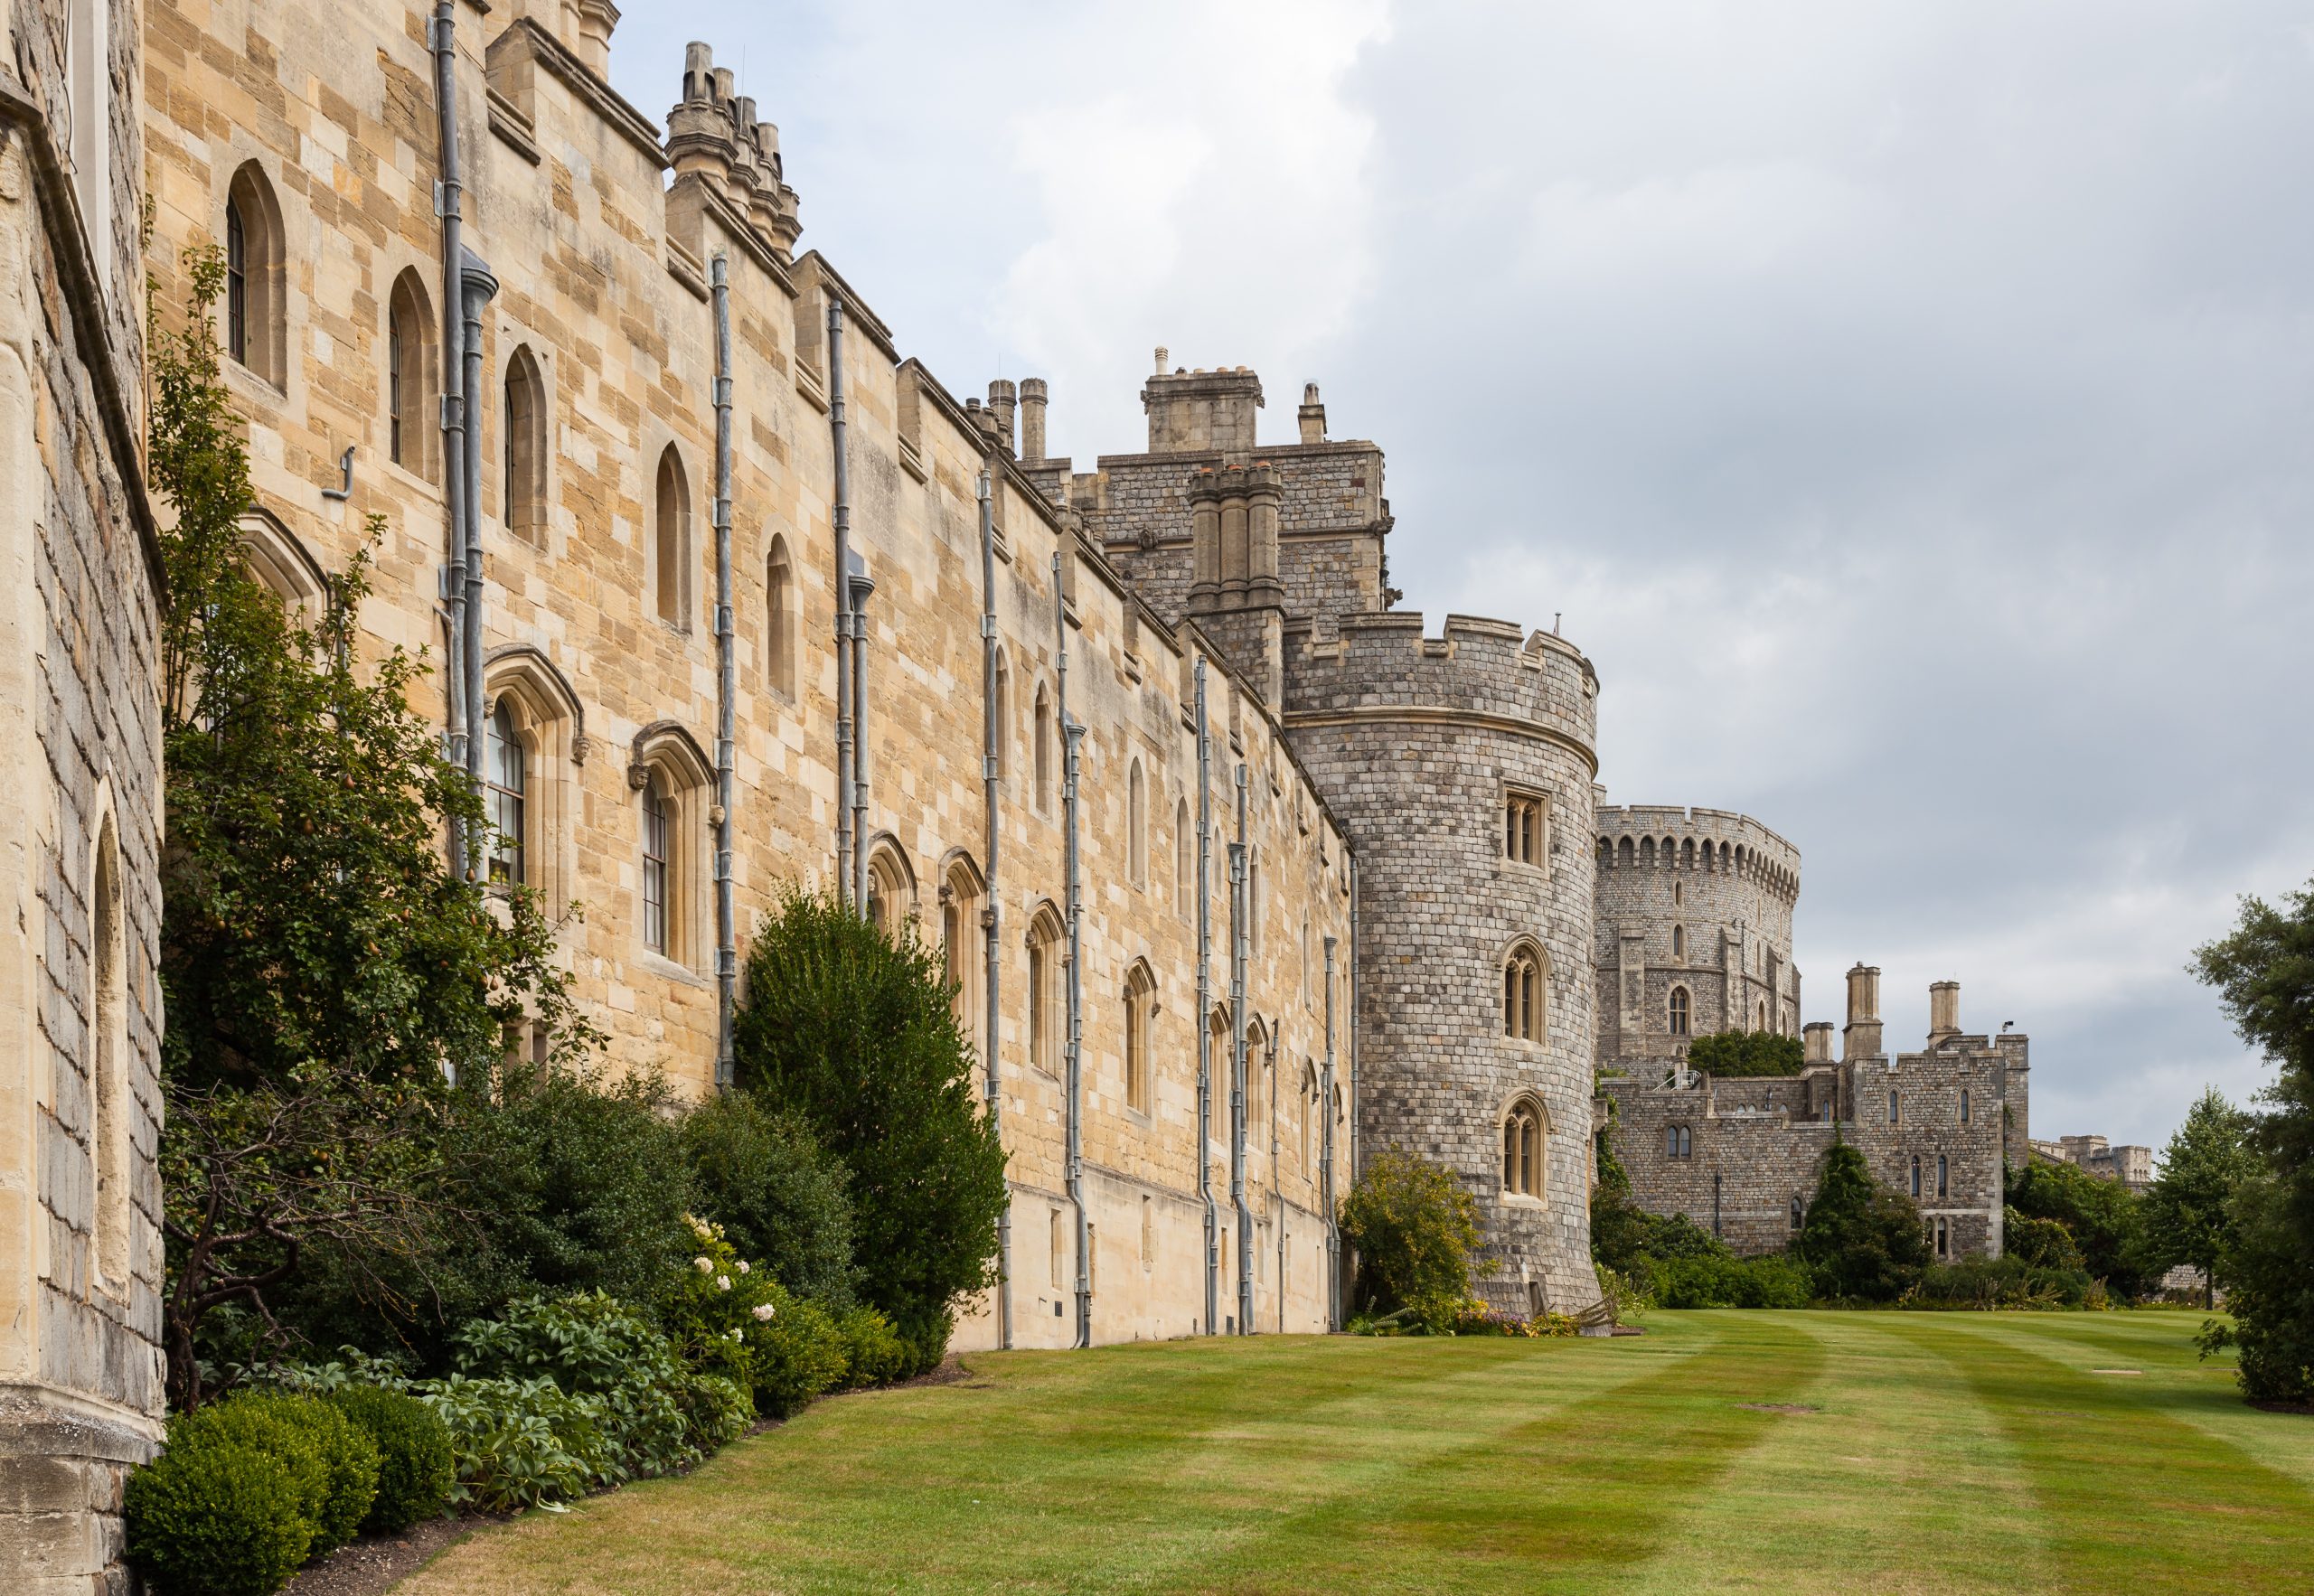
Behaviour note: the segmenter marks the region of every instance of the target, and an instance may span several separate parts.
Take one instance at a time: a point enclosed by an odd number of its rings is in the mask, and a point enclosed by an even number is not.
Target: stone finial
[[[990,382],[988,391],[988,410],[996,417],[998,440],[1008,455],[1013,448],[1018,397],[1016,383],[1010,380],[997,379]]]
[[[1040,460],[1046,457],[1046,418],[1048,400],[1048,387],[1045,379],[1028,378],[1020,383],[1020,439],[1021,457],[1026,460]]]
[[[728,100],[729,72],[714,68],[710,46],[695,41],[687,45],[682,101],[668,114],[667,155],[678,174],[700,174],[720,192],[728,190],[732,168],[738,155]]]
[[[1326,442],[1326,415],[1317,382],[1308,382],[1305,386],[1302,403],[1297,413],[1301,442],[1306,445]]]
[[[574,52],[589,70],[607,82],[611,37],[621,14],[612,0],[576,0],[578,35],[571,42]]]

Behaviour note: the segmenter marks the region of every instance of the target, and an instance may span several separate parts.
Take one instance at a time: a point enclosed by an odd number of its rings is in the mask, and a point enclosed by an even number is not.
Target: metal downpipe
[[[447,759],[459,769],[467,769],[470,721],[466,696],[466,549],[463,511],[465,436],[460,275],[462,261],[462,171],[457,134],[455,44],[455,0],[437,0],[429,32],[435,68],[440,173],[437,209],[441,217],[442,390],[440,408],[447,543],[443,585],[448,627],[445,668]],[[468,872],[467,840],[455,825],[450,836],[451,867],[462,878]]]
[[[851,720],[851,614],[848,446],[842,356],[842,311],[841,302],[831,298],[827,315],[829,416],[834,491],[830,512],[834,543],[834,566],[837,761],[835,803],[837,824],[836,884],[839,904],[851,904],[853,840],[851,824],[853,725]]]
[[[732,812],[735,795],[736,684],[731,533],[732,426],[732,355],[727,257],[718,253],[710,263],[716,345],[714,405],[716,418],[715,498],[713,512],[717,587],[715,630],[718,662],[718,704],[716,755],[715,873],[717,925],[718,1033],[715,1079],[720,1089],[734,1085],[733,1030],[737,971],[733,886]]]
[[[1065,746],[1066,895],[1068,948],[1067,994],[1066,1070],[1067,1113],[1066,1178],[1068,1196],[1074,1206],[1076,1235],[1076,1319],[1074,1347],[1090,1347],[1092,1300],[1089,1219],[1083,1188],[1081,946],[1082,907],[1079,867],[1079,756],[1085,728],[1069,715],[1068,705],[1068,626],[1062,577],[1064,553],[1056,553],[1053,563],[1055,619],[1057,633],[1057,709]]]
[[[1325,1216],[1328,1329],[1338,1330],[1341,1328],[1340,1257],[1340,1241],[1334,1186],[1334,1150],[1335,992],[1337,939],[1330,934],[1323,939],[1324,970],[1324,1056],[1320,1084],[1322,1140],[1321,1157],[1321,1196]]]
[[[484,789],[487,745],[484,681],[484,570],[481,521],[481,440],[479,423],[464,429],[462,463],[466,557],[466,613],[462,666],[469,718],[466,767],[477,793]],[[494,296],[499,285],[485,264],[474,251],[462,246],[460,277],[464,321],[463,390],[469,397],[482,393],[482,319],[484,309]]]
[[[1275,1283],[1279,1334],[1286,1329],[1286,1284],[1285,1274],[1287,1206],[1282,1180],[1276,1112],[1280,1084],[1277,1065],[1279,1040],[1278,1028],[1274,1025],[1266,1038],[1266,1070],[1269,1089],[1265,1100],[1269,1110],[1270,1144],[1269,1175],[1277,1213],[1276,1244],[1278,1270]]]
[[[1212,1079],[1210,951],[1210,878],[1211,806],[1205,658],[1198,656],[1194,671],[1198,768],[1197,943],[1197,980],[1198,1119],[1196,1151],[1199,1189],[1204,1210],[1205,1334],[1217,1336],[1220,1330],[1218,1286],[1219,1217],[1212,1185],[1209,1152],[1213,1102]]]
[[[855,549],[850,554],[851,572],[848,584],[851,605],[851,674],[852,739],[851,765],[852,904],[863,919],[870,910],[867,814],[870,799],[865,680],[868,634],[866,604],[875,587],[861,556]]]
[[[992,485],[990,473],[983,469],[977,483],[983,579],[983,700],[984,896],[982,917],[984,943],[985,1049],[985,1103],[989,1122],[1002,1146],[1001,1012],[1000,988],[1001,911],[999,866],[1001,834],[1000,788],[1000,725],[998,709]],[[1009,1178],[1006,1201],[998,1216],[998,1279],[995,1294],[1001,1348],[1013,1345],[1010,1289],[1011,1236]]]
[[[1248,789],[1248,768],[1241,762],[1236,770],[1237,839],[1228,846],[1232,903],[1231,1019],[1232,1028],[1231,1131],[1231,1197],[1237,1224],[1237,1333],[1252,1334],[1253,1301],[1252,1252],[1252,1216],[1246,1194],[1247,1107],[1246,1011],[1248,880],[1246,836]]]

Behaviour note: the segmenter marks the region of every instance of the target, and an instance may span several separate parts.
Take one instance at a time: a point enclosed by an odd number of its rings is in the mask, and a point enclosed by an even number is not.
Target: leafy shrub
[[[456,1479],[449,1432],[440,1416],[418,1398],[375,1385],[347,1385],[335,1389],[324,1399],[369,1436],[381,1456],[375,1496],[360,1526],[363,1534],[394,1533],[445,1511]]]
[[[172,1425],[172,1441],[183,1436],[260,1451],[279,1460],[298,1496],[298,1511],[310,1526],[309,1553],[324,1553],[352,1539],[367,1513],[376,1491],[380,1461],[376,1446],[341,1413],[315,1397],[292,1393],[251,1390],[195,1411]]]
[[[1359,1255],[1354,1309],[1370,1315],[1402,1310],[1434,1333],[1447,1330],[1472,1295],[1472,1253],[1479,1241],[1476,1202],[1450,1170],[1396,1149],[1375,1153],[1341,1206],[1340,1233]]]
[[[1724,1032],[1698,1036],[1688,1045],[1688,1062],[1692,1067],[1723,1077],[1798,1075],[1806,1062],[1802,1038],[1765,1030]]]
[[[470,1321],[456,1333],[459,1372],[472,1378],[527,1382],[546,1378],[570,1398],[594,1398],[606,1450],[592,1483],[611,1484],[663,1474],[695,1462],[701,1454],[674,1394],[686,1373],[666,1337],[637,1310],[600,1292],[546,1300],[532,1299],[512,1304],[500,1319]]]
[[[850,1303],[853,1283],[853,1221],[848,1174],[841,1161],[823,1148],[799,1114],[776,1112],[746,1090],[711,1095],[688,1113],[680,1123],[680,1140],[692,1169],[697,1202],[703,1212],[720,1224],[737,1254],[753,1261],[792,1292],[838,1309]]]
[[[419,1385],[421,1398],[444,1422],[450,1436],[457,1480],[451,1497],[456,1506],[503,1513],[572,1498],[618,1477],[601,1398],[567,1394],[550,1378],[476,1379],[455,1375]]]
[[[2084,1268],[2125,1299],[2140,1295],[2162,1272],[2151,1268],[2151,1249],[2145,1234],[2144,1200],[2117,1181],[2102,1178],[2073,1164],[2033,1157],[2025,1169],[2008,1170],[2007,1205],[2028,1217],[2060,1222],[2081,1253]]]
[[[1837,1141],[1826,1151],[1817,1190],[1793,1251],[1811,1268],[1817,1295],[1839,1300],[1878,1302],[1894,1300],[1911,1286],[1930,1260],[1919,1212],[1910,1199],[1875,1180],[1861,1152],[1844,1142]]]
[[[1927,1268],[1903,1300],[1904,1306],[1935,1309],[2053,1309],[2081,1308],[2087,1305],[2095,1282],[2082,1268],[2046,1268],[2012,1253],[1998,1259],[1974,1257]]]
[[[2059,1220],[2026,1215],[2012,1206],[2005,1208],[2003,1229],[2005,1256],[2018,1257],[2032,1266],[2055,1270],[2080,1271],[2085,1269],[2085,1260],[2066,1226]]]
[[[911,1351],[881,1313],[872,1308],[855,1307],[835,1321],[845,1360],[844,1388],[852,1389],[885,1385],[906,1376],[911,1363]]]
[[[787,1417],[823,1393],[840,1385],[847,1372],[844,1337],[834,1320],[815,1303],[791,1296],[775,1284],[767,1305],[773,1309],[756,1355],[755,1402],[758,1410],[776,1417]]]
[[[1795,1309],[1807,1307],[1811,1294],[1811,1279],[1806,1267],[1781,1253],[1739,1260],[1724,1253],[1649,1260],[1650,1291],[1656,1304],[1666,1309]]]
[[[998,1218],[1009,1203],[1003,1148],[980,1106],[974,1051],[955,1019],[941,959],[907,930],[897,942],[830,897],[795,894],[759,927],[752,944],[742,1005],[735,1022],[734,1051],[741,1084],[767,1107],[795,1113],[850,1170],[859,1298],[884,1312],[912,1350],[911,1366],[928,1368],[944,1354],[956,1300],[992,1283]]]
[[[755,1403],[748,1389],[724,1376],[685,1371],[672,1391],[677,1406],[683,1416],[687,1437],[703,1456],[746,1433],[755,1417]]]
[[[661,1288],[660,1319],[678,1355],[689,1368],[730,1381],[752,1403],[757,1381],[756,1367],[770,1339],[773,1317],[792,1298],[767,1271],[757,1269],[731,1246],[721,1225],[687,1216],[691,1243],[699,1250]]]
[[[1602,1297],[1608,1306],[1614,1322],[1634,1321],[1656,1306],[1646,1274],[1628,1272],[1611,1267],[1603,1263],[1594,1265]]]
[[[123,1503],[128,1556],[178,1596],[268,1596],[283,1585],[308,1554],[316,1526],[306,1512],[306,1493],[287,1461],[221,1430],[185,1419],[172,1422],[166,1448],[157,1459],[130,1474]]]

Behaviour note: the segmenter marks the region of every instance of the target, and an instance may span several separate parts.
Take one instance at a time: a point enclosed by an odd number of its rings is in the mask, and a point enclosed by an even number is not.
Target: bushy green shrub
[[[171,1435],[242,1447],[271,1455],[281,1462],[298,1495],[299,1511],[311,1526],[309,1553],[319,1554],[343,1544],[355,1535],[375,1496],[380,1465],[379,1451],[365,1433],[317,1397],[288,1392],[251,1390],[202,1408],[173,1424]]]
[[[690,1465],[701,1455],[674,1393],[686,1373],[666,1337],[642,1312],[600,1292],[547,1300],[530,1299],[511,1305],[500,1319],[470,1321],[456,1332],[458,1371],[473,1379],[517,1381],[548,1380],[570,1397],[592,1397],[597,1403],[606,1447],[594,1483],[609,1484],[659,1475]]]
[[[1737,1260],[1724,1251],[1717,1253],[1648,1260],[1648,1289],[1656,1305],[1668,1309],[1796,1309],[1807,1306],[1811,1295],[1811,1280],[1807,1268],[1781,1253]]]
[[[1434,1334],[1445,1332],[1472,1295],[1472,1255],[1479,1240],[1476,1203],[1463,1185],[1444,1167],[1395,1149],[1375,1152],[1342,1205],[1340,1234],[1359,1255],[1353,1310],[1373,1315],[1403,1311]]]
[[[422,1401],[442,1419],[451,1438],[456,1480],[451,1501],[459,1507],[502,1512],[571,1499],[617,1477],[604,1404],[599,1396],[567,1394],[550,1378],[476,1379],[455,1375],[418,1386]]]
[[[852,1389],[885,1385],[907,1376],[912,1359],[911,1351],[880,1311],[861,1305],[843,1314],[836,1322],[845,1360],[844,1388]]]
[[[305,1561],[316,1529],[307,1512],[307,1491],[293,1475],[291,1462],[217,1428],[180,1420],[171,1424],[168,1441],[160,1457],[129,1475],[123,1503],[127,1555],[175,1596],[271,1596]]]
[[[821,1146],[799,1114],[774,1111],[748,1091],[717,1093],[691,1110],[680,1123],[681,1142],[691,1163],[701,1211],[720,1225],[735,1252],[763,1268],[790,1291],[838,1310],[851,1302],[854,1271],[852,1210],[845,1166]]]
[[[2060,1222],[2079,1251],[2088,1273],[2104,1280],[2114,1294],[2126,1299],[2140,1295],[2162,1272],[2152,1267],[2152,1251],[2145,1233],[2144,1199],[2117,1180],[2102,1178],[2074,1164],[2032,1157],[2025,1169],[2007,1170],[2007,1206],[2029,1217]]]
[[[678,1356],[690,1369],[729,1380],[753,1403],[758,1362],[769,1343],[773,1317],[792,1297],[768,1272],[756,1267],[731,1246],[721,1225],[687,1216],[691,1242],[698,1250],[661,1288],[659,1319]]]
[[[375,1385],[346,1385],[335,1389],[324,1399],[369,1436],[381,1456],[375,1495],[360,1527],[364,1534],[397,1532],[444,1511],[456,1479],[450,1435],[441,1417],[418,1398]]]
[[[2087,1305],[2095,1282],[2084,1269],[2043,1267],[2012,1253],[1997,1259],[1972,1257],[1927,1268],[1903,1300],[1904,1306],[1931,1309],[2077,1309]]]
[[[1797,1075],[1805,1066],[1805,1047],[1801,1037],[1772,1031],[1761,1030],[1713,1033],[1696,1037],[1688,1047],[1688,1062],[1691,1066],[1724,1078]]]
[[[2004,1255],[2018,1258],[2035,1267],[2067,1271],[2085,1270],[2085,1262],[2069,1230],[2060,1220],[2029,1216],[2009,1206],[2004,1212],[2003,1235]]]
[[[818,1395],[841,1385],[847,1372],[844,1338],[835,1321],[815,1303],[791,1296],[775,1284],[767,1305],[772,1309],[755,1357],[755,1399],[757,1410],[776,1417],[787,1417]]]
[[[792,896],[757,930],[733,1043],[740,1083],[767,1107],[796,1114],[851,1172],[858,1297],[884,1312],[912,1349],[912,1365],[927,1367],[944,1355],[955,1302],[992,1283],[998,1218],[1008,1204],[1004,1150],[981,1104],[974,1049],[957,1023],[941,958],[907,930],[897,942],[829,896]]]
[[[1929,1251],[1918,1210],[1909,1198],[1875,1180],[1861,1152],[1844,1142],[1837,1141],[1826,1150],[1817,1189],[1792,1251],[1811,1269],[1817,1295],[1839,1301],[1891,1302],[1908,1290],[1929,1262]]]

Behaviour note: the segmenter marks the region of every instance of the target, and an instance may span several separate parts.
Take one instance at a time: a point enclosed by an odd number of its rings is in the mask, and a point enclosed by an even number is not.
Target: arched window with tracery
[[[766,560],[766,624],[767,684],[774,691],[793,699],[796,693],[797,676],[798,598],[792,562],[783,536],[774,534]]]
[[[501,887],[522,886],[526,883],[525,867],[527,752],[518,732],[511,706],[503,699],[494,705],[486,722],[485,801],[494,834],[488,848],[486,877],[490,885]]]
[[[548,447],[547,405],[543,374],[529,346],[518,346],[507,362],[503,388],[503,409],[501,439],[502,465],[501,512],[509,532],[541,547],[545,541]]]
[[[1689,991],[1683,986],[1674,986],[1670,990],[1669,998],[1669,1033],[1679,1037],[1690,1035],[1691,1019],[1691,1002]]]
[[[654,771],[646,777],[641,795],[642,834],[641,839],[643,937],[646,948],[663,956],[672,956],[670,928],[672,840],[669,807],[662,776]]]
[[[1124,1093],[1127,1107],[1143,1113],[1151,1113],[1153,1098],[1151,1054],[1151,1034],[1153,1019],[1155,982],[1145,962],[1136,961],[1127,977],[1124,992]]]
[[[415,269],[404,269],[395,278],[389,296],[386,344],[387,375],[386,393],[388,454],[391,462],[428,482],[438,483],[438,379],[435,315],[424,280]]]
[[[1502,1189],[1509,1195],[1541,1200],[1546,1193],[1547,1115],[1540,1102],[1532,1096],[1523,1096],[1512,1104],[1502,1122]]]
[[[1503,1035],[1513,1039],[1538,1043],[1547,1040],[1547,960],[1534,943],[1523,941],[1512,948],[1502,967]]]
[[[888,838],[877,840],[871,847],[867,874],[868,888],[868,918],[889,938],[898,941],[915,913],[915,882],[906,859],[895,842]]]
[[[238,169],[229,186],[225,216],[226,249],[226,352],[236,361],[277,388],[286,387],[286,303],[284,276],[284,237],[279,208],[271,185],[259,165],[252,160]]]
[[[1061,967],[1063,955],[1062,929],[1058,915],[1046,904],[1032,917],[1027,938],[1029,962],[1028,1003],[1030,1059],[1033,1066],[1050,1074],[1058,1071],[1062,1054],[1066,1001]]]
[[[713,786],[713,767],[698,743],[678,722],[654,722],[636,737],[628,773],[629,784],[638,795],[644,942],[648,950],[696,972],[706,961],[713,942],[712,927],[706,923],[711,888],[707,868],[710,854],[705,827]]]
[[[1129,879],[1135,887],[1145,887],[1147,875],[1148,837],[1146,783],[1141,760],[1135,756],[1130,763],[1127,785],[1127,865]]]
[[[979,1014],[981,990],[984,981],[982,956],[985,950],[981,933],[982,878],[969,857],[959,855],[948,865],[940,891],[944,963],[952,995],[953,1012],[968,1034]]]
[[[657,470],[654,500],[654,563],[655,610],[659,619],[681,630],[689,630],[689,593],[691,535],[691,496],[686,474],[675,447],[670,444],[663,453]]]

